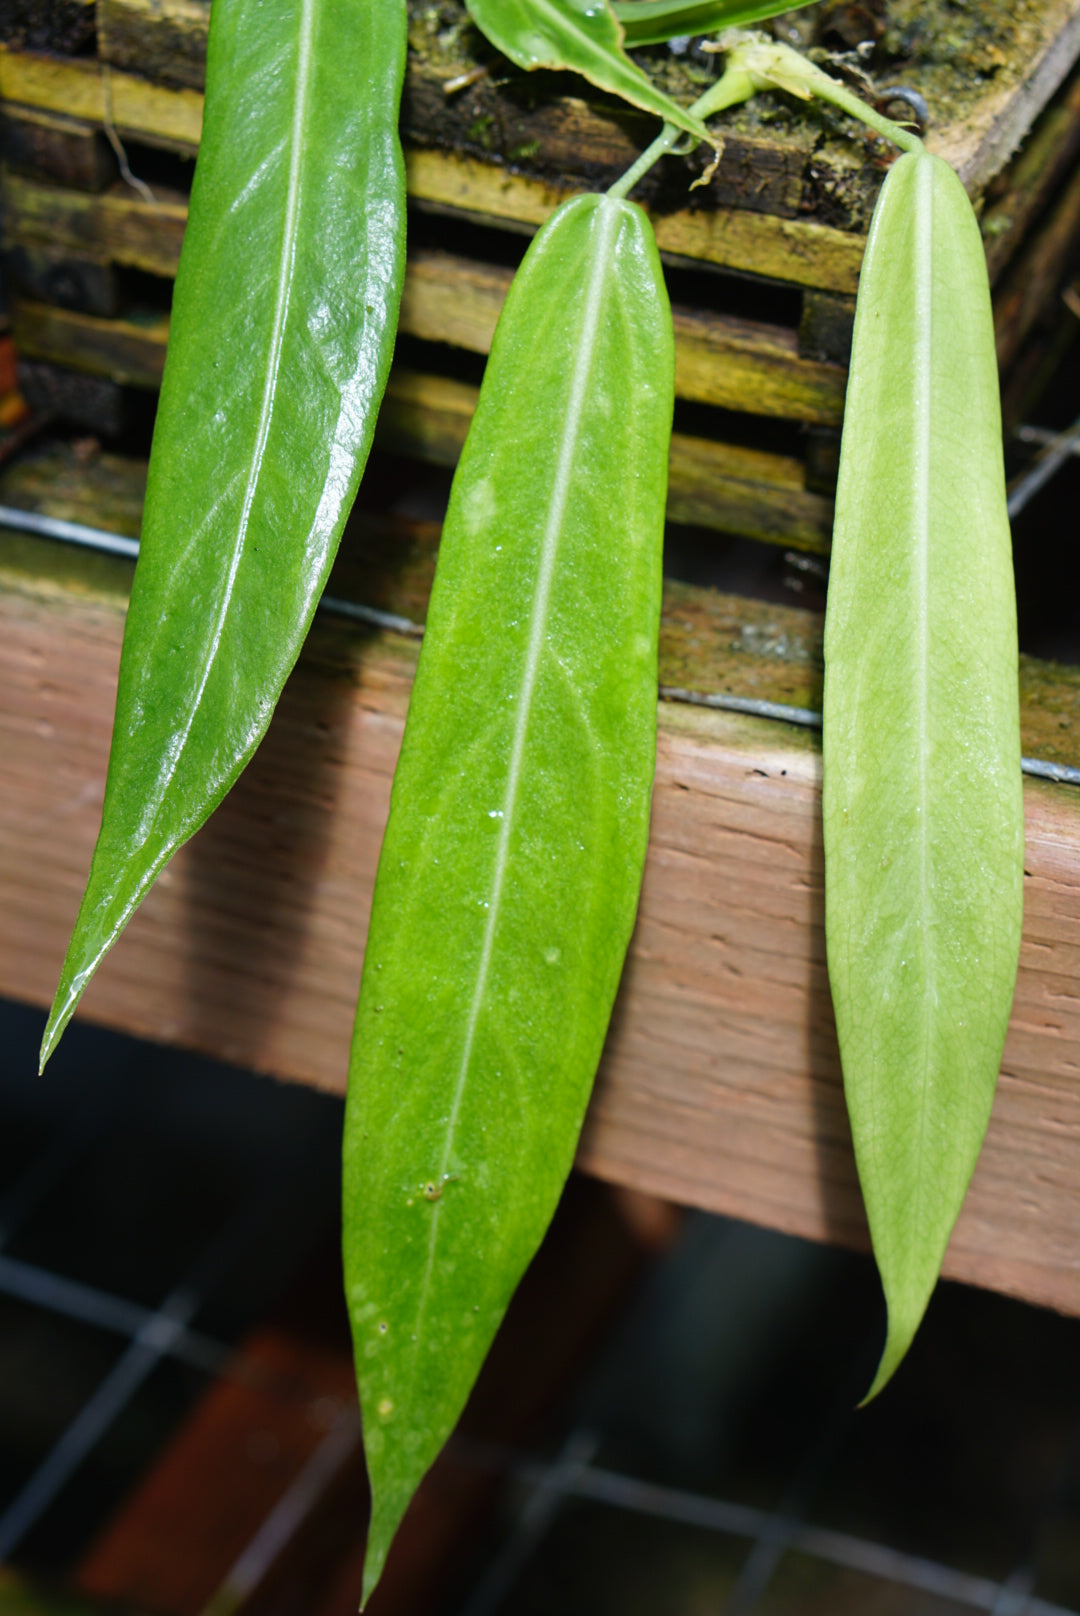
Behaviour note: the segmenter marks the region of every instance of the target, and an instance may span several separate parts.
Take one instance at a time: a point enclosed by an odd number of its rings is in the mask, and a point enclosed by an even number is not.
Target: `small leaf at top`
[[[455,478],[376,882],[349,1076],[344,1163],[344,1257],[373,1503],[364,1596],[373,1588],[405,1507],[455,1424],[514,1289],[547,1228],[571,1165],[633,923],[646,848],[654,757],[662,537],[674,384],[672,321],[654,237],[646,216],[632,204],[590,194],[563,205],[535,238],[513,283],[498,326],[477,409]]]
[[[664,93],[626,56],[622,46],[622,29],[604,0],[466,0],[472,19],[496,48],[523,69],[571,70],[581,74],[598,88],[618,96],[693,135],[698,140],[713,142],[703,122]]]
[[[702,35],[736,27],[747,27],[772,17],[805,7],[812,0],[613,0],[611,10],[623,27],[625,46],[633,48],[661,43],[677,37]]]
[[[1021,929],[1024,830],[1020,764],[1016,619],[992,316],[983,244],[969,200],[951,167],[923,151],[902,156],[889,171],[873,219],[860,281],[844,426],[825,633],[824,818],[828,965],[859,1177],[888,1308],[888,1338],[870,1395],[886,1383],[907,1351],[926,1307],[979,1153],[991,1108],[1014,989]]]
[[[174,297],[169,346],[150,463],[141,545],[126,625],[102,825],[41,1053],[47,1059],[93,973],[172,854],[205,821],[249,760],[261,738],[311,620],[366,458],[392,351],[404,264],[404,174],[397,125],[407,29],[403,0],[301,0],[269,8],[255,0],[215,0],[210,29],[204,130]]]

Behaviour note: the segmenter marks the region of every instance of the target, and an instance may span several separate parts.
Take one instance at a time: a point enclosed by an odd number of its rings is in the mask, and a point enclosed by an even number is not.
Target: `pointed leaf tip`
[[[631,204],[591,194],[566,202],[532,242],[505,304],[453,488],[376,882],[352,1055],[344,1146],[344,1259],[373,1502],[363,1597],[372,1592],[404,1508],[456,1423],[514,1288],[544,1235],[568,1174],[633,924],[645,855],[655,752],[656,670],[664,506],[674,389],[673,326],[654,236],[645,214]]]
[[[382,1576],[391,1545],[410,1501],[409,1493],[389,1501],[373,1488],[372,1507],[365,1550],[360,1610],[365,1609]]]

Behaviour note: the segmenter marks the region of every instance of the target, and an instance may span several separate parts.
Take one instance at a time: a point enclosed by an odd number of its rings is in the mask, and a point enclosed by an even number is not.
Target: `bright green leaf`
[[[883,1386],[901,1361],[923,1315],[978,1155],[990,1112],[1014,988],[1021,925],[1023,849],[1015,609],[991,307],[980,234],[963,186],[947,164],[925,153],[901,156],[886,179],[873,221],[859,291],[843,441],[825,640],[824,810],[828,962],[859,1174],[888,1308],[888,1337],[871,1393]]]
[[[365,1587],[374,1587],[403,1510],[455,1423],[515,1286],[547,1227],[569,1170],[631,931],[646,847],[655,740],[657,641],[667,457],[673,406],[673,332],[652,227],[633,204],[593,195],[567,202],[536,237],[510,289],[453,489],[376,884],[352,1056],[345,1139],[344,1260],[374,1506]]]
[[[806,6],[812,0],[613,0],[611,10],[623,27],[626,47],[633,48],[661,43],[677,37],[707,34],[735,27],[748,27],[761,21]]]
[[[404,177],[396,124],[405,53],[405,8],[401,0],[309,0],[268,8],[252,0],[215,0],[210,31],[205,126],[175,294],[171,336],[151,459],[142,540],[125,634],[102,829],[43,1045],[47,1059],[94,971],[171,855],[205,821],[255,751],[310,622],[366,457],[390,359],[403,271]]]
[[[698,140],[712,141],[702,121],[663,93],[625,54],[622,47],[622,29],[603,0],[466,0],[472,19],[497,49],[523,69],[574,70],[597,87],[622,98],[693,135]]]

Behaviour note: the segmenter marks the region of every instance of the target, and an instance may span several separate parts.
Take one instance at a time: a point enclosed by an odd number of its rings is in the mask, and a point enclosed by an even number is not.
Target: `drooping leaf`
[[[536,237],[510,289],[453,489],[376,884],[352,1054],[344,1158],[344,1259],[374,1507],[365,1584],[370,1593],[408,1500],[454,1425],[515,1286],[547,1227],[571,1164],[631,930],[645,853],[654,757],[661,544],[673,397],[673,339],[670,313],[651,226],[634,205],[594,195],[567,202]]]
[[[611,10],[623,27],[625,47],[634,48],[661,43],[677,37],[714,33],[728,28],[747,27],[772,17],[806,6],[812,0],[612,0]]]
[[[41,1053],[47,1059],[94,971],[171,855],[205,821],[255,751],[310,622],[366,457],[392,348],[404,261],[404,178],[396,121],[406,46],[403,0],[306,0],[269,8],[253,0],[214,0],[209,45],[205,123],[174,301],[170,341],[151,458],[141,546],[126,627],[102,827]]]
[[[466,0],[470,15],[489,40],[516,65],[529,71],[540,68],[576,71],[600,89],[616,95],[703,140],[712,140],[702,122],[664,93],[626,56],[622,46],[622,27],[603,0]]]
[[[825,635],[824,811],[828,963],[859,1175],[888,1307],[888,1340],[870,1395],[884,1385],[902,1359],[923,1315],[978,1155],[990,1112],[1015,983],[1022,910],[1023,834],[1018,715],[1016,621],[990,298],[980,234],[962,185],[947,164],[925,153],[901,156],[886,179],[873,222],[860,283],[844,430]]]

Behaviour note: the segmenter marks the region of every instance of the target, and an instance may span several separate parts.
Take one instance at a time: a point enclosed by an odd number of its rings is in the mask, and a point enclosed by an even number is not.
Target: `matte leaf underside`
[[[646,845],[655,744],[656,660],[664,502],[673,401],[673,342],[670,312],[651,228],[637,207],[591,195],[565,204],[535,239],[513,284],[493,344],[474,422],[455,479],[377,879],[354,1042],[345,1133],[344,1252],[373,1505],[364,1588],[371,1592],[406,1504],[455,1423],[516,1284],[549,1223],[570,1166],[632,927]]]
[[[709,34],[736,27],[747,27],[772,17],[806,6],[812,0],[613,0],[611,10],[623,27],[625,47],[634,48],[661,43],[677,37]]]
[[[625,54],[622,44],[623,29],[603,0],[466,0],[470,16],[496,48],[523,69],[575,70],[600,89],[620,97],[705,141],[712,141],[703,123],[659,89]]]
[[[884,1385],[904,1355],[924,1313],[988,1123],[1014,988],[1021,926],[1023,853],[1015,608],[990,300],[982,244],[968,198],[949,165],[925,154],[901,156],[887,177],[873,222],[860,283],[840,471],[825,636],[824,811],[828,963],[859,1175],[889,1313],[887,1342],[871,1394]]]
[[[94,971],[171,855],[208,817],[253,754],[299,650],[329,569],[368,449],[393,343],[404,261],[404,177],[396,123],[405,52],[405,7],[397,0],[296,0],[296,5],[264,6],[253,0],[215,0],[209,40],[205,124],[174,300],[171,334],[150,465],[141,547],[126,626],[102,828],[42,1050],[47,1059]]]

